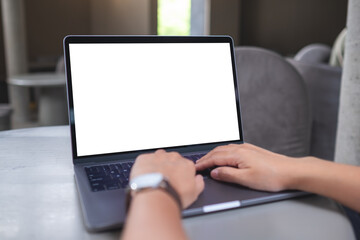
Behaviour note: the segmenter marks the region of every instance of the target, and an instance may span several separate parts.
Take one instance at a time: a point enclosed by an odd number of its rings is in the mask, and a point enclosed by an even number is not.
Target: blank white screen
[[[236,140],[240,140],[232,67],[230,47],[228,43],[141,43],[132,44],[116,43],[80,44],[69,44],[77,152],[79,156],[178,146]]]

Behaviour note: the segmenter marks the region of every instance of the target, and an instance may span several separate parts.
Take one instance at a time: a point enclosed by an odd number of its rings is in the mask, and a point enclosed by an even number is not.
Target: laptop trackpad
[[[183,213],[184,216],[188,216],[197,215],[206,212],[206,209],[215,209],[216,211],[223,210],[240,207],[240,205],[254,205],[252,204],[242,204],[247,202],[246,200],[255,201],[254,204],[258,203],[274,201],[273,197],[276,195],[282,195],[282,193],[276,193],[253,190],[239,185],[235,184],[226,183],[217,181],[210,178],[205,178],[205,189],[200,195],[197,201],[194,203],[187,209]]]

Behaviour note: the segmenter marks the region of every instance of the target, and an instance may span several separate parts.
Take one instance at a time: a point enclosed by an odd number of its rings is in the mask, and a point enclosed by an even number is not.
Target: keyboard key
[[[109,167],[110,167],[110,171],[117,171],[116,165],[114,164],[110,164]]]
[[[87,174],[89,174],[93,173],[93,168],[89,167],[85,167],[85,170]]]
[[[90,181],[93,182],[101,182],[105,179],[102,177],[90,177]]]
[[[105,190],[105,189],[104,185],[101,185],[97,186],[92,186],[92,191],[95,192],[101,191]]]
[[[121,164],[116,164],[116,166],[119,172],[122,172],[123,168],[122,168]]]
[[[188,159],[193,161],[194,162],[199,159],[203,157],[204,156],[206,155],[204,154],[194,154],[192,155],[185,155],[184,157]],[[199,174],[205,177],[205,178],[210,176],[210,171],[211,173],[212,168],[207,168],[209,169],[206,169],[202,171],[197,172],[197,174]]]
[[[129,180],[129,176],[133,162],[128,162],[124,163],[109,164],[85,167],[85,171],[89,180],[92,191],[95,192],[107,190],[112,190],[122,188],[126,188]]]
[[[126,188],[128,184],[129,183],[125,181],[125,182],[120,183],[122,188]]]
[[[119,183],[110,183],[106,185],[107,190],[113,190],[121,188],[120,187]]]

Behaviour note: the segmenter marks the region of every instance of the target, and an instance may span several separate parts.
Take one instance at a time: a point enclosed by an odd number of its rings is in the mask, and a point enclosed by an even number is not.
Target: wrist
[[[302,186],[305,180],[306,181],[307,176],[311,170],[311,165],[307,164],[310,162],[313,162],[315,158],[310,156],[305,157],[297,158],[296,158],[294,162],[290,171],[289,170],[288,180],[286,184],[286,189],[300,190],[304,190],[302,188]]]
[[[127,191],[127,207],[128,209],[134,195],[144,192],[159,190],[166,194],[174,200],[178,206],[179,211],[183,210],[182,209],[182,203],[179,195],[175,189],[171,185],[167,179],[163,174],[157,172],[149,173],[137,176],[129,182],[129,185]]]
[[[131,207],[132,205],[139,206],[146,206],[146,205],[155,210],[160,211],[165,211],[176,212],[180,217],[181,210],[181,208],[179,212],[179,205],[177,201],[169,194],[161,189],[147,189],[140,192],[133,193]]]

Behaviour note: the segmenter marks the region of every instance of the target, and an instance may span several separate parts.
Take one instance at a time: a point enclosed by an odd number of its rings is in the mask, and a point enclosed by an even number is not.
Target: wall
[[[241,23],[241,0],[211,0],[210,9],[210,35],[228,35],[232,36],[235,45],[240,45]]]
[[[156,0],[120,0],[39,0],[34,0],[28,1],[24,0],[26,11],[26,21],[28,42],[28,49],[30,66],[33,70],[37,70],[41,68],[48,69],[53,67],[57,58],[63,54],[62,41],[65,36],[71,34],[150,34],[154,33],[154,24],[156,34],[156,18],[153,17],[155,7],[156,11]]]
[[[309,43],[320,42],[331,45],[339,32],[345,26],[347,2],[343,0],[287,0],[211,0],[210,34],[228,34],[233,37],[236,45],[253,45],[271,49],[286,55],[295,53],[302,47]],[[156,0],[50,0],[34,0],[28,1],[24,0],[26,9],[26,21],[28,41],[29,61],[33,63],[42,60],[50,62],[62,53],[62,40],[65,35],[72,34],[156,34]]]
[[[90,0],[91,10],[91,17],[90,21],[92,34],[116,34],[129,35],[156,34],[153,27],[155,18],[152,15],[154,6],[156,8],[156,1],[148,0],[121,0],[123,1],[115,0]],[[155,30],[156,28],[156,21],[155,23]]]
[[[36,63],[53,63],[54,60],[63,53],[62,45],[62,41],[65,36],[71,34],[90,34],[90,2],[87,0],[35,0],[27,1],[25,0],[25,7],[27,34],[28,59],[34,68]]]
[[[58,59],[63,53],[62,40],[66,35],[75,34],[156,34],[157,24],[157,0],[62,0],[23,0],[25,5],[25,11],[27,43],[29,67],[31,71],[48,71],[53,70]],[[4,53],[2,23],[0,29],[0,102],[8,102],[6,79]]]
[[[347,1],[341,0],[286,0],[242,0],[241,33],[241,39],[240,43],[243,45],[253,45],[275,50],[284,55],[288,55],[295,54],[299,49],[308,44],[317,42],[332,45],[336,37],[345,26],[347,9]]]

